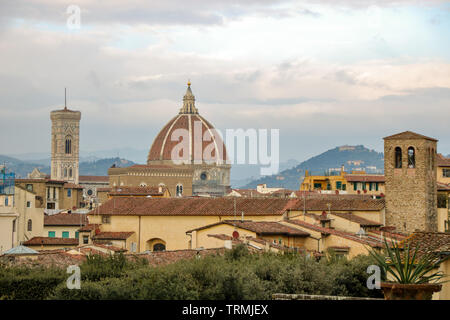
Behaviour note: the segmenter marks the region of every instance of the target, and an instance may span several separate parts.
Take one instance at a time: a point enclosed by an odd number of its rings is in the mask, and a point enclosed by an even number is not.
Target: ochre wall
[[[186,231],[218,222],[222,220],[233,220],[235,216],[140,216],[123,216],[117,215],[110,218],[110,224],[101,224],[101,231],[110,231],[123,232],[134,231],[138,237],[137,239],[139,252],[147,250],[147,241],[154,239],[162,239],[166,244],[166,250],[173,250],[188,249],[190,237],[186,235]],[[267,215],[265,216],[245,216],[245,220],[260,221],[279,221],[283,218],[279,215]],[[89,215],[89,223],[101,223],[101,216]],[[140,233],[139,230],[139,219],[140,221]]]

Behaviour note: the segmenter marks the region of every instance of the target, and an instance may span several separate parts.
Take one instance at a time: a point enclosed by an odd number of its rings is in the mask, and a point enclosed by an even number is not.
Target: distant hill
[[[49,158],[46,162],[42,160],[35,161],[23,161],[12,157],[0,155],[0,165],[6,164],[8,172],[15,172],[17,178],[26,178],[28,173],[30,173],[34,168],[38,168],[42,172],[48,174],[50,173],[50,162]],[[134,162],[116,157],[114,158],[100,159],[100,160],[80,162],[80,175],[107,175],[107,170],[114,164],[119,167],[126,167],[135,164]]]
[[[231,167],[231,184],[233,188],[238,188],[247,184],[262,177],[260,174],[260,170],[261,166],[256,164],[252,165],[248,164],[233,164]],[[300,163],[299,161],[292,159],[279,163],[279,171],[283,171],[283,170],[292,168]]]
[[[114,163],[118,167],[127,167],[135,164],[134,162],[116,157],[114,158],[102,159],[90,162],[80,162],[80,175],[100,175],[107,176],[107,171]]]
[[[50,173],[50,165],[48,164],[36,163],[32,163],[27,161],[23,161],[12,157],[0,155],[0,164],[6,166],[8,172],[15,172],[17,178],[26,178],[28,173],[30,173],[34,168],[38,168],[41,172]]]
[[[278,175],[267,176],[253,181],[242,187],[245,188],[256,188],[257,184],[265,183],[270,187],[281,187],[295,190],[299,188],[300,184],[303,179],[305,174],[305,170],[308,170],[311,174],[322,175],[327,172],[339,170],[343,164],[346,171],[359,170],[364,170],[369,173],[383,173],[384,165],[384,159],[383,154],[366,148],[362,145],[357,146],[343,146],[334,148],[307,160],[292,168],[281,171]]]

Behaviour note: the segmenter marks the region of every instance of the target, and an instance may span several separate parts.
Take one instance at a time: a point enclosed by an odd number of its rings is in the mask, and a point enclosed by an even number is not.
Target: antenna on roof
[[[67,105],[66,92],[66,87],[65,90],[65,108],[63,109],[67,110]]]

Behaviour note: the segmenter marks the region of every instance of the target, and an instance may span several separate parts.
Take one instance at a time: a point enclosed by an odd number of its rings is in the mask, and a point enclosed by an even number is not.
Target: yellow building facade
[[[323,193],[355,194],[363,194],[379,196],[385,194],[385,183],[383,175],[367,174],[363,171],[353,171],[349,174],[342,170],[339,174],[331,175],[310,175],[307,171],[300,187],[300,191],[319,191]]]

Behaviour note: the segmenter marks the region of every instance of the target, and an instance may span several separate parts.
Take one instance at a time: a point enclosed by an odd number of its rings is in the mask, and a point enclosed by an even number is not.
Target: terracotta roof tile
[[[130,236],[134,234],[134,232],[101,232],[92,237],[95,240],[125,240],[129,238]]]
[[[440,191],[450,191],[450,184],[439,183],[438,181],[437,186],[437,190]]]
[[[286,222],[319,232],[320,232],[324,235],[333,235],[341,237],[373,247],[382,247],[383,242],[376,238],[367,236],[363,237],[360,237],[354,234],[347,232],[337,230],[323,227],[315,225],[299,220],[287,220]]]
[[[29,240],[24,242],[23,245],[77,245],[79,244],[79,240],[74,238],[66,238],[46,237],[33,237],[33,238]]]
[[[347,213],[342,213],[332,212],[331,215],[334,215],[353,222],[360,224],[360,226],[365,227],[371,227],[382,226],[382,224],[381,223],[366,219],[349,212]]]
[[[447,158],[445,157],[441,154],[437,154],[437,166],[444,167],[450,167],[450,158]]]
[[[88,224],[84,226],[77,230],[80,232],[87,232],[92,231],[99,228],[101,224]]]
[[[277,222],[265,221],[257,221],[225,220],[220,222],[187,231],[186,233],[189,233],[193,231],[197,231],[210,228],[211,227],[222,224],[226,224],[254,232],[259,235],[267,235],[272,234],[294,236],[300,236],[304,237],[309,236],[309,233],[302,231],[298,229],[287,226]]]
[[[409,243],[412,249],[413,248],[419,247],[419,253],[450,253],[450,233],[430,232],[414,232],[409,238],[405,239],[402,243]]]
[[[419,134],[410,131],[406,131],[404,132],[403,132],[396,134],[383,138],[384,140],[397,139],[402,139],[406,140],[415,139],[424,139],[434,141],[438,141],[436,139]]]
[[[306,198],[305,209],[311,211],[327,211],[330,209],[331,211],[378,211],[382,210],[385,206],[385,199],[374,199],[369,196],[361,196],[355,195],[355,197],[350,196],[346,195],[322,195],[320,196],[309,196]],[[303,198],[298,198],[298,201],[295,206],[296,210],[304,210]],[[327,205],[330,204],[330,208]]]
[[[68,213],[57,213],[59,214],[49,215],[44,215],[44,226],[83,226],[87,224],[88,223],[88,219],[86,214]]]
[[[191,216],[195,215],[212,216],[234,216],[235,212],[234,207],[236,201],[236,212],[239,216],[243,211],[246,216],[255,215],[281,215],[294,206],[297,200],[293,199],[251,198],[231,198],[227,197],[215,198],[156,198],[134,197],[113,197],[97,208],[93,210],[88,214],[111,215],[147,215],[164,216],[168,215],[181,216]]]

